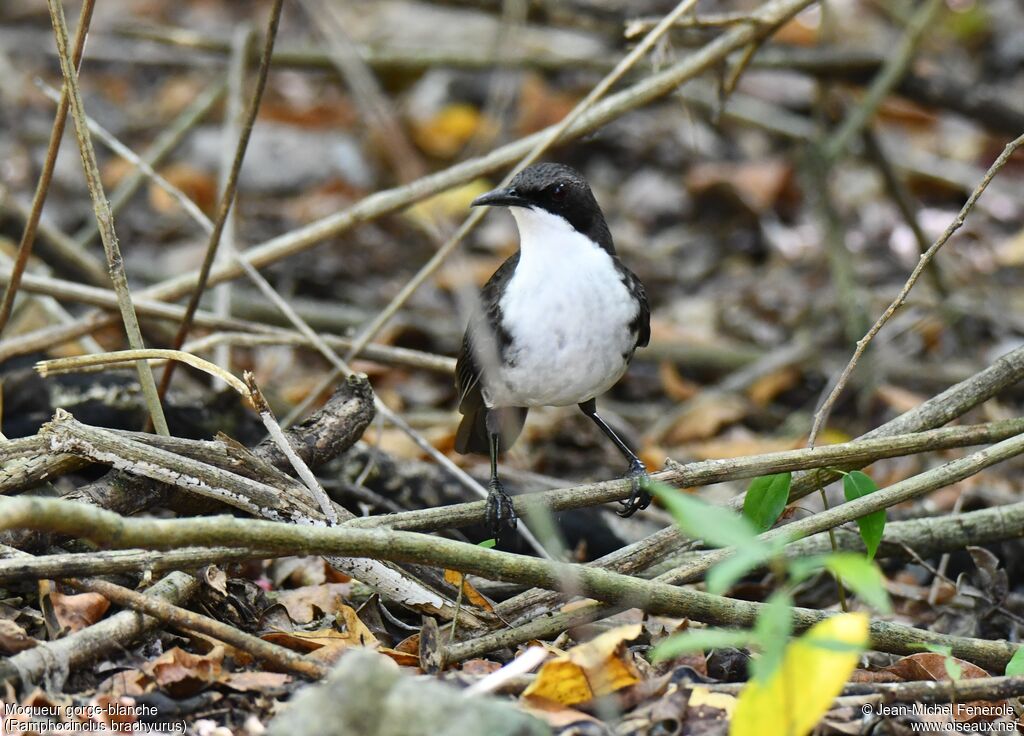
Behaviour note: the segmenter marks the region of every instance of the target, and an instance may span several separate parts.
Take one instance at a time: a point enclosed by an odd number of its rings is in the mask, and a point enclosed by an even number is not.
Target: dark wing
[[[510,339],[500,324],[498,309],[499,296],[514,272],[519,256],[518,252],[503,263],[484,286],[481,295],[482,313],[472,320],[465,333],[456,366],[455,385],[459,400],[458,409],[464,415],[456,434],[455,450],[463,454],[473,452],[487,455],[489,450],[489,432],[487,426],[487,411],[482,394],[482,371],[474,349],[474,337],[477,330],[489,330],[494,338],[493,344],[499,351]],[[524,408],[507,407],[491,412],[497,420],[500,428],[500,450],[505,451],[512,445],[522,429],[528,411]]]
[[[637,333],[637,341],[635,347],[646,347],[650,339],[650,317],[649,304],[643,284],[637,276],[620,262],[623,274],[623,279],[630,292],[639,303],[639,310],[637,315],[630,327]]]
[[[458,396],[460,412],[464,414],[468,411],[484,406],[481,391],[481,369],[474,353],[474,331],[480,329],[488,329],[495,338],[495,342],[500,347],[503,339],[508,340],[501,326],[498,311],[499,296],[514,272],[519,259],[518,251],[500,266],[481,289],[480,306],[483,310],[478,319],[471,319],[463,338],[461,349],[457,359],[455,378],[455,386]]]

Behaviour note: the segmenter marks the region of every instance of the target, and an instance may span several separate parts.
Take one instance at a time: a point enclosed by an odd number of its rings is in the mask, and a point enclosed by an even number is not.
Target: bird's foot
[[[489,483],[486,504],[485,520],[489,531],[497,541],[504,532],[510,532],[516,530],[518,518],[510,497],[496,478]]]
[[[646,509],[653,499],[646,489],[649,478],[646,467],[641,461],[634,459],[631,463],[625,477],[631,481],[632,488],[630,497],[625,501],[619,503],[624,507],[616,512],[619,516],[625,518],[632,516],[636,511]]]

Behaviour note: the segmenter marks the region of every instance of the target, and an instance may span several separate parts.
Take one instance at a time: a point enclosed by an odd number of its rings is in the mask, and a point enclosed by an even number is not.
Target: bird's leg
[[[632,487],[631,494],[628,500],[622,503],[623,509],[617,512],[621,517],[628,517],[632,515],[638,510],[643,510],[649,506],[652,499],[646,488],[648,476],[646,467],[639,458],[598,414],[596,410],[596,400],[592,399],[579,404],[580,408],[601,430],[616,446],[630,464],[625,477],[631,480]]]
[[[486,502],[486,522],[489,530],[497,540],[504,531],[513,531],[517,525],[517,517],[511,499],[504,489],[499,479],[497,469],[497,459],[499,451],[500,437],[500,410],[494,409],[488,409],[485,419],[486,427],[489,434],[489,444],[491,471]]]

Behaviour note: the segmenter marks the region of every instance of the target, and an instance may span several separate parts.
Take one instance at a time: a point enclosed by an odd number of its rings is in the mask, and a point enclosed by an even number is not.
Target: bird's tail
[[[475,453],[489,455],[489,433],[486,422],[488,411],[498,416],[500,437],[499,447],[500,451],[508,450],[520,435],[528,412],[528,408],[516,407],[489,410],[482,406],[471,410],[463,416],[455,437],[455,450],[462,454]]]

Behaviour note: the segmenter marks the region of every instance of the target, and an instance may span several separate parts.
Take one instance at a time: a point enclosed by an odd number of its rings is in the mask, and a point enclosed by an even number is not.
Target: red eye
[[[551,191],[551,195],[552,199],[559,202],[564,200],[567,194],[567,188],[565,184],[556,184]]]

